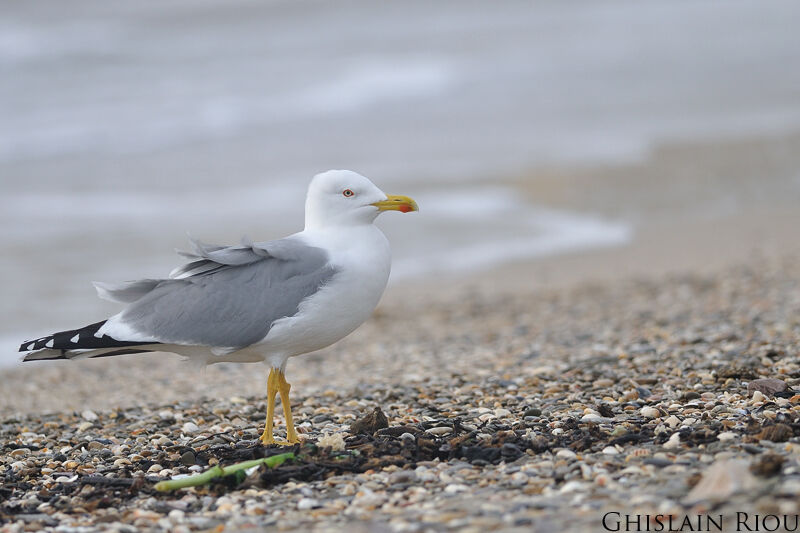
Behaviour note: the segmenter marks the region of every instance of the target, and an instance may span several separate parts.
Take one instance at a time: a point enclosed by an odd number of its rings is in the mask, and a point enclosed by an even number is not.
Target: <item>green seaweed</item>
[[[287,460],[295,459],[294,453],[285,453],[269,457],[246,461],[222,467],[217,465],[200,474],[183,478],[163,481],[156,484],[154,488],[159,491],[168,491],[207,484],[212,480],[216,478],[231,475],[243,476],[245,470],[262,465],[263,464],[270,468],[274,468],[280,465]]]

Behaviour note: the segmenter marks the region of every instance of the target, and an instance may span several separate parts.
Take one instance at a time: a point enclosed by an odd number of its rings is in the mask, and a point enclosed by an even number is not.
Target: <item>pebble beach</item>
[[[735,530],[736,520],[791,519],[797,515],[800,486],[800,270],[796,257],[764,258],[705,274],[668,274],[548,289],[535,287],[503,292],[475,282],[424,296],[391,290],[376,315],[357,334],[325,351],[290,362],[294,416],[304,443],[289,449],[258,444],[265,408],[263,371],[258,366],[214,366],[202,373],[165,354],[10,369],[4,374],[0,462],[2,531],[234,531],[255,529],[334,531],[604,531],[627,516],[673,517],[674,527],[687,518],[695,527],[722,519],[724,530]],[[296,457],[273,469],[261,466],[242,479],[224,478],[203,486],[162,493],[153,487],[161,480],[288,451]]]

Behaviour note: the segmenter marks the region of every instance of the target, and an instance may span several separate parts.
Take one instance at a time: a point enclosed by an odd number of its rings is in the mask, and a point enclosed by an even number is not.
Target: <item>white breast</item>
[[[326,249],[330,255],[332,265],[337,269],[337,273],[326,286],[301,303],[298,312],[295,316],[277,320],[264,340],[248,350],[257,350],[274,366],[282,366],[289,357],[321,349],[341,339],[353,331],[369,317],[379,301],[388,281],[391,259],[388,241],[376,226],[371,224],[349,228],[303,232],[301,236],[308,244]]]

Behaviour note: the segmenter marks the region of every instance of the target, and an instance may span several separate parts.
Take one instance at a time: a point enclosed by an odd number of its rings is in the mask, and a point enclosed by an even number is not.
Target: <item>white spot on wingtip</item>
[[[27,347],[26,348],[27,351],[31,351],[35,345],[35,341],[30,343],[29,343]]]
[[[49,348],[53,348],[54,344],[54,339],[50,339],[45,345],[45,347]]]
[[[77,343],[79,339],[80,334],[77,334],[71,338],[70,341],[72,343]]]

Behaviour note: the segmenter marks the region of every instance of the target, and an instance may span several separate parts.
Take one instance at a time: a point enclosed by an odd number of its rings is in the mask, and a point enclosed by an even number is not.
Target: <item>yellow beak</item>
[[[386,200],[373,203],[372,205],[377,207],[380,212],[394,210],[406,213],[412,211],[417,211],[419,210],[416,202],[412,199],[406,196],[398,195],[388,195]]]

